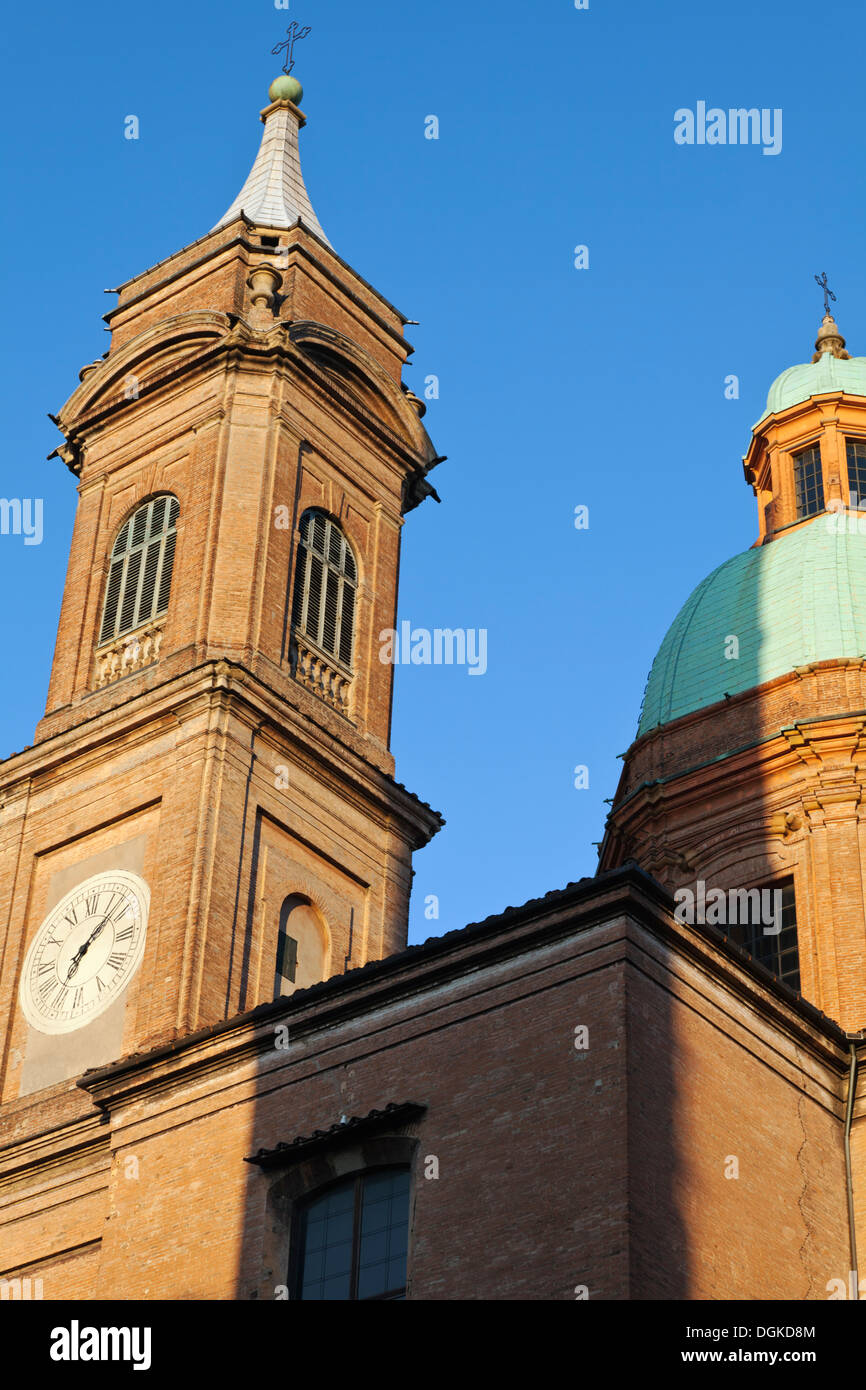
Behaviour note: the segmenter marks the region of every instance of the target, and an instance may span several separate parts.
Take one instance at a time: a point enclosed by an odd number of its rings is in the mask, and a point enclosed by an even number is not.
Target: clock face
[[[120,870],[101,873],[77,885],[49,914],[37,932],[25,959],[19,994],[21,1007],[29,1022],[42,1033],[57,1034],[70,1032],[88,1024],[114,1003],[131,980],[143,956],[150,897],[148,885],[137,875]]]

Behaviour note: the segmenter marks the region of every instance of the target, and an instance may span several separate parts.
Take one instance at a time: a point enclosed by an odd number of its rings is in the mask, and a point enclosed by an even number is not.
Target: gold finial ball
[[[298,105],[303,97],[303,87],[292,75],[282,74],[271,83],[269,90],[269,97],[272,102],[288,100]]]

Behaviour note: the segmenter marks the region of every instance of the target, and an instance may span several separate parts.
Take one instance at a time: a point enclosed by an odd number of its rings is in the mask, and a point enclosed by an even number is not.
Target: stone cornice
[[[108,1163],[110,1156],[110,1135],[98,1116],[89,1113],[84,1118],[60,1125],[54,1124],[22,1139],[13,1140],[0,1146],[0,1199],[7,1198],[33,1170],[38,1170],[41,1181],[47,1179],[55,1169],[59,1174],[73,1161],[77,1164],[90,1158]],[[5,1122],[12,1107],[3,1106],[3,1117]],[[33,1097],[27,1099],[32,1103]]]
[[[866,698],[866,660],[847,658],[813,664],[779,676],[770,681],[693,711],[649,730],[634,741],[623,756],[626,768],[651,762],[656,750],[661,761],[675,769],[658,780],[668,782],[773,743],[785,728],[802,730],[826,722],[835,725],[838,721],[853,720],[858,727],[866,718],[866,705],[828,714],[826,699],[819,687],[819,681],[836,673],[856,672],[855,688]],[[712,733],[707,756],[682,766],[684,759],[680,751],[694,746],[698,732],[702,726]],[[797,717],[792,721],[786,694],[795,688]],[[742,742],[742,729],[754,727],[755,737]],[[746,712],[751,704],[756,715],[750,719]]]
[[[81,454],[87,436],[105,428],[107,423],[160,400],[166,390],[222,362],[231,366],[243,364],[273,376],[275,362],[317,388],[321,400],[340,406],[378,449],[385,448],[404,474],[428,469],[441,460],[403,391],[357,344],[321,325],[296,326],[278,318],[265,330],[258,330],[238,316],[208,315],[209,327],[215,329],[219,318],[226,322],[220,335],[210,332],[206,346],[175,357],[160,371],[140,383],[137,398],[126,398],[119,390],[107,401],[100,401],[99,391],[109,389],[136,365],[145,373],[147,358],[142,351],[161,352],[166,345],[183,344],[187,318],[191,340],[201,341],[205,316],[197,314],[164,322],[158,334],[153,329],[128,342],[117,356],[93,370],[61,410],[56,422],[68,442],[56,451],[76,474],[81,472]],[[350,359],[355,371],[368,377],[368,389],[383,401],[393,419],[392,427],[345,385],[304,350],[303,341],[312,340],[312,329],[318,329],[323,343],[328,342]],[[215,409],[212,401],[201,407],[206,419]],[[303,328],[307,336],[296,344],[294,340]]]
[[[268,727],[292,744],[293,757],[311,772],[339,789],[341,795],[369,813],[374,806],[383,823],[396,820],[407,840],[419,849],[444,823],[440,815],[405,788],[303,714],[243,666],[217,657],[94,715],[93,719],[81,718],[71,727],[13,756],[0,765],[0,809],[15,796],[20,784],[61,772],[74,759],[103,757],[105,744],[121,739],[126,743],[147,735],[148,728],[161,719],[193,714],[196,704],[206,707],[215,699],[230,701],[246,709],[249,726]]]
[[[839,414],[838,406],[844,402],[851,404],[855,410],[866,410],[866,399],[836,387],[829,391],[814,394],[803,400],[792,404],[783,410],[765,415],[753,427],[753,443],[756,438],[769,435],[773,430],[807,416],[817,411],[822,413],[822,419],[837,419]]]
[[[833,818],[866,817],[866,707],[837,713],[807,714],[793,722],[773,724],[749,742],[724,747],[748,726],[742,715],[742,703],[757,695],[767,716],[768,692],[811,680],[814,684],[827,673],[863,663],[842,662],[801,670],[730,701],[695,712],[642,736],[628,751],[619,789],[607,821],[600,859],[600,868],[607,869],[636,854],[653,871],[662,873],[666,860],[659,855],[674,820],[681,825],[685,816],[705,839],[720,825],[735,835],[737,826],[747,824],[743,844],[761,827],[759,838],[786,840],[820,822],[820,808],[836,806]],[[701,728],[708,730],[722,747],[716,754],[700,743]],[[659,839],[659,854],[647,859],[654,836]],[[670,845],[668,854],[682,855],[683,844]],[[711,756],[695,756],[696,746]]]

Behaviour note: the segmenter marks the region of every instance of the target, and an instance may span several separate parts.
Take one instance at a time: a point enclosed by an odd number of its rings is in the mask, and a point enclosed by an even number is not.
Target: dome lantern
[[[789,527],[804,524],[824,511],[858,506],[866,493],[860,477],[860,459],[866,448],[866,357],[852,357],[846,349],[846,342],[826,302],[833,295],[824,284],[826,309],[816,340],[816,351],[811,361],[786,368],[771,385],[765,412],[753,428],[752,441],[743,461],[746,479],[759,501],[759,543],[769,541]]]

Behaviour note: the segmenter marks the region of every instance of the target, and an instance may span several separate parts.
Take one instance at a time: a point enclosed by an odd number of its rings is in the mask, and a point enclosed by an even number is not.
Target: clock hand
[[[106,923],[109,919],[109,917],[105,917],[93,930],[83,948],[83,952],[86,952],[89,947],[95,939],[102,931]]]
[[[88,947],[87,943],[78,950],[72,960],[66,979],[67,985],[76,972],[83,957],[86,954]]]
[[[78,950],[73,957],[66,979],[67,985],[77,970],[81,960],[89,949],[91,944],[102,931],[109,918],[105,917],[93,930],[90,934],[87,940]]]

